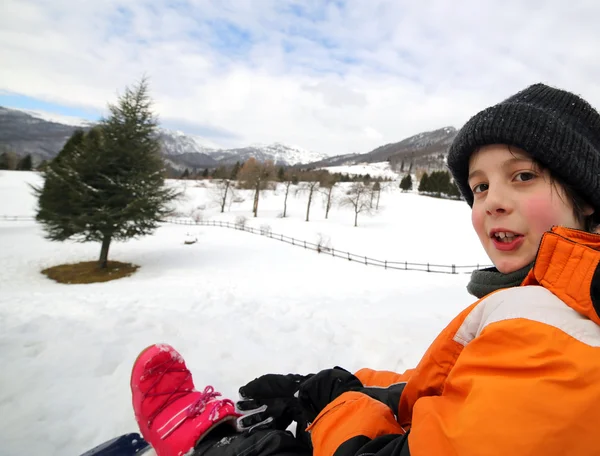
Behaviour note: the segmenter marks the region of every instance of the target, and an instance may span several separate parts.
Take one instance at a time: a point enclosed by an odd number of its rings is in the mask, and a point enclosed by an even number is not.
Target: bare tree
[[[352,207],[355,213],[354,226],[357,227],[358,213],[369,213],[372,211],[371,202],[371,190],[369,186],[362,182],[355,182],[346,193],[340,205]]]
[[[306,221],[309,221],[310,210],[313,198],[314,192],[318,190],[320,183],[320,177],[318,173],[310,172],[304,175],[305,182],[303,185],[303,191],[308,192],[308,199],[306,215]]]
[[[293,176],[289,171],[285,171],[283,175],[282,183],[283,183],[285,190],[284,204],[284,208],[282,217],[285,218],[287,213],[287,201],[291,185],[292,185],[293,181]]]
[[[233,182],[229,179],[220,179],[213,188],[213,199],[219,204],[221,209],[221,213],[223,213],[228,201],[231,202],[234,197],[234,191]]]
[[[238,176],[241,188],[252,189],[254,190],[253,214],[256,218],[257,216],[260,192],[268,188],[270,178],[275,174],[275,168],[272,161],[259,162],[253,157],[252,157],[246,161],[240,170]]]
[[[372,209],[373,205],[373,200],[375,195],[377,195],[376,205],[376,209],[378,209],[380,198],[382,187],[381,183],[378,181],[374,182],[374,183],[371,188],[371,199],[370,204]]]
[[[329,174],[324,176],[320,184],[321,192],[325,198],[325,208],[326,212],[325,215],[325,219],[328,219],[328,215],[330,210],[332,206],[333,199],[332,198],[334,186],[338,183],[339,177]]]

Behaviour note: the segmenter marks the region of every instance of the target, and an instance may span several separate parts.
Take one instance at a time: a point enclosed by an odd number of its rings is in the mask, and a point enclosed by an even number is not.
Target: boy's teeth
[[[505,238],[509,238],[511,239],[516,236],[515,235],[514,233],[502,232],[498,232],[494,234],[498,239],[502,240]]]
[[[494,234],[499,241],[506,242],[511,242],[514,238],[517,235],[513,233],[509,233],[502,231],[498,231],[498,232]]]

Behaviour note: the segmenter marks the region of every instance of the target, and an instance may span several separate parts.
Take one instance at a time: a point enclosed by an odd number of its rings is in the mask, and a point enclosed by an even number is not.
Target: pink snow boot
[[[142,435],[151,445],[159,456],[184,456],[211,430],[219,424],[229,421],[233,424],[239,415],[235,413],[235,406],[230,399],[217,399],[222,394],[215,392],[213,386],[207,386],[202,393],[195,390],[191,374],[182,357],[173,347],[165,344],[158,344],[149,347],[142,351],[134,363],[131,376],[132,399],[135,416]]]

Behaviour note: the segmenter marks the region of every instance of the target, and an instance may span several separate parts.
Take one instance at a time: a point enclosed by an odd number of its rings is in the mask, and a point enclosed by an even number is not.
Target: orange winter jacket
[[[503,455],[517,456],[524,455],[600,455],[600,267],[600,235],[562,228],[554,228],[543,236],[534,267],[520,286],[497,291],[476,302],[458,315],[433,342],[416,368],[401,375],[364,369],[356,373],[364,385],[382,387],[405,382],[397,407],[391,407],[367,395],[355,391],[344,393],[322,410],[309,428],[315,455],[351,456],[362,454],[393,456],[456,455],[464,456]]]

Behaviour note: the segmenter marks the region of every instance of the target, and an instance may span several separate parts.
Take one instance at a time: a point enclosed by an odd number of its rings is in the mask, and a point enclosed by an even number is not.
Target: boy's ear
[[[586,216],[592,215],[595,211],[595,210],[592,206],[588,205],[586,205],[583,209],[583,215]]]

